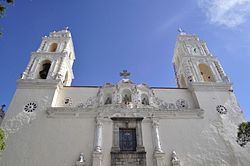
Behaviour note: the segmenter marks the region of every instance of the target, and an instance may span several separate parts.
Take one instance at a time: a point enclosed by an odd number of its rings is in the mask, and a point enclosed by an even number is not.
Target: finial
[[[173,150],[171,159],[172,165],[173,166],[181,166],[179,158],[177,156],[176,152],[174,151]]]
[[[128,70],[122,70],[124,71],[120,72],[120,76],[124,78],[125,79],[126,79],[130,76],[130,72],[126,71]]]
[[[65,31],[68,31],[69,29],[69,27],[67,25],[65,28]]]
[[[84,154],[82,153],[80,153],[79,159],[80,160],[76,161],[76,166],[85,166],[86,159],[85,161]]]
[[[184,30],[182,28],[178,28],[178,32],[181,34],[186,34]]]
[[[1,109],[0,110],[3,111],[5,110],[3,109],[7,106],[4,104],[2,106],[1,104]]]

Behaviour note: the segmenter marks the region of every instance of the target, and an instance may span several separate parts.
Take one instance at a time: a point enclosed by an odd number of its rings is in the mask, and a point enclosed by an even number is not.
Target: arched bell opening
[[[51,61],[47,60],[44,60],[41,64],[38,71],[39,71],[38,74],[38,79],[46,79],[48,75],[49,70],[51,65]]]
[[[199,67],[200,73],[202,77],[204,82],[215,82],[215,80],[211,71],[210,67],[208,65],[204,64],[199,64]]]
[[[56,52],[58,45],[57,43],[52,43],[49,48],[49,51],[52,52]]]
[[[63,84],[66,85],[67,85],[69,77],[68,70],[65,75],[65,77],[63,81]]]

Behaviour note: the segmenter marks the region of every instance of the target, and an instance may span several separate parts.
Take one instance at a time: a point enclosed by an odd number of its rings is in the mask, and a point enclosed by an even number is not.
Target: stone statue
[[[149,105],[149,102],[147,98],[143,98],[142,103],[144,105]]]
[[[123,101],[125,104],[129,104],[131,101],[131,97],[126,94],[125,95],[123,99]]]
[[[108,97],[105,102],[105,106],[107,104],[112,104],[112,100],[111,97]]]
[[[179,160],[175,151],[174,152],[173,150],[171,159],[172,165],[173,166],[182,166],[180,164],[180,160]]]
[[[85,166],[85,163],[86,161],[84,157],[83,153],[80,153],[80,156],[78,161],[76,161],[76,166]]]

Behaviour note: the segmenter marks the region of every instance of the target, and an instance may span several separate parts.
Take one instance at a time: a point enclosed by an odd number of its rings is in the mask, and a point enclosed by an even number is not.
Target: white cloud
[[[209,20],[209,22],[214,24],[223,25],[231,28],[236,27],[245,22],[246,22],[247,18],[250,13],[250,0],[198,0],[199,5],[206,15]]]

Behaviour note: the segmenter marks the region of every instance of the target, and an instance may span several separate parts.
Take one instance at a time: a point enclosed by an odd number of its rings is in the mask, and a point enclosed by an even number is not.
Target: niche
[[[149,100],[147,95],[146,94],[142,94],[141,97],[141,103],[144,105],[149,105]]]
[[[128,105],[129,104],[132,102],[131,91],[127,89],[125,89],[122,94],[122,101],[123,103]]]
[[[104,105],[105,103],[105,105],[112,104],[112,96],[109,94],[108,94],[105,99]]]

